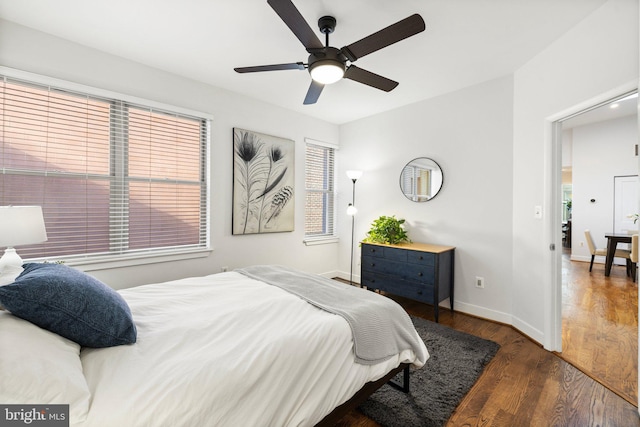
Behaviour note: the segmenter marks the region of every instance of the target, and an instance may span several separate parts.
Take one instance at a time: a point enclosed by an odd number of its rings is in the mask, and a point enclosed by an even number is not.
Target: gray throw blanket
[[[283,266],[263,265],[234,270],[249,277],[283,289],[299,297],[313,305],[328,312],[341,316],[347,321],[352,330],[356,360],[360,364],[373,365],[388,359],[406,349],[412,349],[417,357],[416,363],[423,364],[428,358],[428,354],[425,350],[410,318],[403,308],[394,301],[378,294],[316,275],[303,272]]]

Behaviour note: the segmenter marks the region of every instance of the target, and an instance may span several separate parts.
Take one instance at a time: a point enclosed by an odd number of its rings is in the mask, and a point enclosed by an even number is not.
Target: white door
[[[629,215],[638,213],[638,175],[632,176],[618,176],[614,177],[614,233],[629,234],[638,230],[639,223],[634,223],[633,218],[629,218]]]

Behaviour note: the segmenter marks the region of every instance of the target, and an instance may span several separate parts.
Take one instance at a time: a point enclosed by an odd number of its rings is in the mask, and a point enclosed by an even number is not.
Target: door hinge
[[[554,243],[551,243],[549,247],[550,251],[555,251],[556,247]]]

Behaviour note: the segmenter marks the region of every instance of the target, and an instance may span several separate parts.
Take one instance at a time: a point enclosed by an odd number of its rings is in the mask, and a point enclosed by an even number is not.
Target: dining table
[[[605,236],[607,239],[607,249],[605,265],[605,276],[609,276],[610,274],[613,263],[615,251],[616,251],[618,243],[631,243],[632,239],[631,235],[627,233],[606,233]]]

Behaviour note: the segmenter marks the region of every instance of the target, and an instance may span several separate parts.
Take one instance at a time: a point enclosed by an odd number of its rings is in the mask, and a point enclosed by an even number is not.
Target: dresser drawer
[[[362,256],[362,272],[366,271],[375,274],[381,274],[388,275],[403,279],[429,284],[433,284],[435,280],[435,266],[404,263],[387,259],[370,256]]]
[[[407,251],[407,262],[411,263],[424,265],[435,266],[436,262],[436,254],[417,251]]]
[[[433,303],[434,285],[427,285],[420,283],[396,278],[383,275],[374,275],[369,273],[363,275],[361,279],[363,285],[370,289],[374,289],[400,296],[427,303]]]
[[[401,275],[404,279],[432,285],[435,281],[435,266],[412,264],[406,264],[401,271]]]
[[[377,273],[394,273],[404,265],[381,257],[370,256],[362,255],[362,270],[369,271]]]
[[[384,247],[374,245],[362,244],[361,251],[362,256],[364,257],[366,256],[383,258],[384,256]]]
[[[367,255],[380,258],[384,258],[388,260],[399,261],[403,263],[407,262],[407,251],[403,249],[373,245],[363,244],[362,249],[362,254],[363,256]]]
[[[387,247],[383,247],[384,258],[390,260],[397,261],[402,263],[406,263],[408,254],[406,250],[397,248]]]

